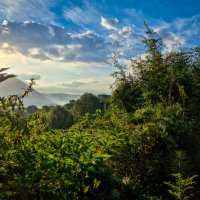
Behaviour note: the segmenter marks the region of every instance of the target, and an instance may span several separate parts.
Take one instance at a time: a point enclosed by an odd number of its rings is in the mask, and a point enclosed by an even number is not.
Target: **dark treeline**
[[[29,106],[25,109],[25,115],[29,118],[31,118],[40,113],[44,113],[47,117],[46,121],[46,125],[53,129],[67,129],[69,128],[79,120],[86,114],[89,113],[89,114],[93,114],[99,109],[103,111],[108,103],[108,98],[109,100],[110,95],[105,94],[101,94],[97,96],[93,94],[89,93],[85,93],[77,100],[70,100],[69,103],[68,103],[63,106],[58,105],[54,106],[44,106],[40,109],[33,105]]]
[[[160,200],[171,200],[199,199],[200,179],[200,124],[200,46],[193,49],[179,49],[175,48],[169,52],[155,32],[147,26],[146,35],[143,41],[146,46],[146,57],[131,61],[130,67],[120,65],[117,59],[113,57],[113,65],[116,69],[112,75],[115,80],[112,86],[112,93],[110,97],[103,95],[97,96],[87,93],[81,96],[79,100],[70,102],[64,106],[44,107],[38,110],[34,106],[24,109],[22,99],[31,89],[31,84],[25,94],[18,96],[11,96],[7,98],[1,98],[0,109],[0,199],[87,199]]]

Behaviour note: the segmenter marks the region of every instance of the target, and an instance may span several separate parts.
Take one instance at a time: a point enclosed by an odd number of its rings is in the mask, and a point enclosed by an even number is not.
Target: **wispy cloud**
[[[171,31],[169,23],[164,25],[157,28],[154,28],[154,30],[158,35],[161,39],[162,38],[164,44],[167,48],[170,51],[175,48],[179,48],[178,49],[185,44],[186,40],[186,37],[176,32],[176,33]]]
[[[81,25],[97,23],[99,19],[100,15],[101,16],[99,11],[88,1],[84,0],[86,1],[83,1],[83,5],[81,7],[72,5],[70,5],[64,9],[64,15],[65,19],[69,20],[77,24]]]
[[[37,74],[28,74],[24,73],[20,75],[19,74],[18,78],[25,81],[32,79],[36,80],[40,80],[41,78],[41,76]]]
[[[172,27],[174,30],[182,35],[187,38],[189,44],[190,43],[200,43],[200,15],[196,15],[189,18],[179,18],[173,21]]]
[[[145,20],[147,20],[147,18],[143,13],[141,10],[138,10],[134,8],[127,8],[123,10],[123,14],[124,12],[125,16],[127,16],[124,20],[124,22],[130,24],[130,23],[133,24],[139,28],[139,27],[143,26]]]
[[[4,18],[10,21],[26,21],[26,20],[42,22],[49,24],[56,24],[56,18],[55,14],[49,9],[51,8],[55,5],[55,1],[53,0],[12,0],[14,1],[8,0],[3,0],[5,1],[0,1],[0,14],[1,18]]]
[[[175,46],[181,47],[179,46],[191,47],[200,43],[200,15],[196,15],[189,18],[180,18],[176,19],[170,23],[169,23],[162,21],[155,26],[153,28],[163,40],[166,46],[170,49],[175,48]]]
[[[75,87],[75,88],[88,85],[92,84],[96,84],[100,82],[96,80],[83,80],[85,81],[80,81],[66,82],[58,84],[59,85],[65,87],[70,88],[73,87],[71,88]]]

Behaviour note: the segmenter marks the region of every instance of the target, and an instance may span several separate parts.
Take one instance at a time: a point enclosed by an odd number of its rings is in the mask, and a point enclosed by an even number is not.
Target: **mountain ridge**
[[[37,90],[33,88],[33,91],[26,96],[23,101],[26,108],[27,107],[31,105],[34,105],[38,107],[56,105],[62,105],[66,104],[71,100],[77,100],[81,96],[77,94],[70,94],[57,92],[53,93],[46,92],[48,93],[40,92],[37,91]],[[23,93],[28,87],[28,85],[22,81],[15,77],[6,80],[0,83],[0,95],[1,97],[5,96],[6,97],[10,95],[18,95]]]
[[[28,87],[28,85],[22,81],[16,78],[10,78],[0,83],[0,96],[3,97],[3,96],[6,97],[12,95],[19,95],[23,93]],[[38,90],[33,89],[23,100],[24,106],[27,107],[31,105],[34,105],[38,107],[41,107],[45,105],[49,106],[55,104],[55,103],[50,100],[37,91]]]

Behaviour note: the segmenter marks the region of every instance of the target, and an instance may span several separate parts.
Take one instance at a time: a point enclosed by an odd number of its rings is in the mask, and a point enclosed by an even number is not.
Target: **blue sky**
[[[77,94],[81,94],[85,92],[102,93],[110,93],[109,86],[112,81],[110,74],[113,70],[106,62],[111,60],[113,54],[117,56],[122,63],[129,64],[129,59],[144,55],[144,46],[141,42],[143,38],[145,29],[143,23],[145,21],[154,29],[163,40],[169,52],[175,45],[181,46],[192,47],[200,44],[200,1],[196,0],[148,0],[78,0],[1,0],[0,5],[0,58],[2,67],[11,67],[10,72],[18,74],[20,79],[25,81],[33,77],[36,79],[36,87],[39,91],[46,92],[60,92]]]

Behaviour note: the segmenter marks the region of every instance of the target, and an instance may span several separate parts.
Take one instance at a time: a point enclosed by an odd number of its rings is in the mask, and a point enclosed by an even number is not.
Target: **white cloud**
[[[83,46],[79,44],[70,44],[66,46],[68,47],[66,48],[75,50],[78,49],[79,49]]]
[[[32,48],[28,49],[28,51],[29,55],[34,56],[41,54],[40,53],[40,49],[38,48]]]
[[[193,40],[199,40],[200,38],[200,15],[196,15],[189,18],[179,18],[174,21],[172,25],[174,29],[175,29],[180,33],[186,37]]]
[[[0,26],[0,46],[5,47],[2,43],[7,43],[11,46],[6,49],[12,51],[14,50],[26,56],[28,56],[42,60],[55,60],[64,62],[77,61],[82,61],[89,62],[93,61],[104,62],[111,53],[109,49],[111,44],[112,43],[107,42],[105,38],[91,31],[84,31],[82,32],[56,26],[48,25],[32,22],[24,23],[8,22]],[[7,34],[3,33],[6,29]],[[14,46],[14,49],[10,48]]]
[[[132,23],[138,27],[136,28],[143,27],[144,22],[147,18],[147,16],[146,18],[141,10],[137,10],[134,8],[130,8],[128,9],[124,9],[124,11],[123,11],[126,16],[127,14],[127,19],[126,17],[123,21],[127,24],[132,24]]]
[[[35,23],[33,21],[24,21],[24,24],[28,24]],[[5,25],[7,25],[6,23]],[[8,21],[7,22],[8,24]]]
[[[75,23],[80,25],[83,24],[89,24],[93,23],[98,22],[98,18],[100,17],[100,13],[93,5],[88,2],[90,1],[83,1],[83,6],[81,7],[75,6],[73,5],[66,8],[65,7],[64,14],[65,19],[69,20]]]
[[[168,50],[169,51],[171,51],[175,49],[178,49],[185,44],[186,40],[186,37],[178,33],[174,30],[174,32],[171,31],[171,25],[166,23],[162,23],[164,24],[159,26],[161,27],[155,28],[154,27],[154,31],[158,34],[158,36],[162,38],[163,43],[164,43]]]
[[[65,87],[78,87],[86,85],[86,83],[82,82],[75,81],[73,82],[67,82],[59,84],[58,85]]]
[[[24,56],[16,52],[8,54],[0,49],[0,54],[1,66],[11,68],[6,72],[9,73],[16,74],[21,80],[20,75],[25,76],[25,79],[28,79],[34,76],[34,77],[38,79],[34,88],[41,92],[57,92],[77,94],[81,94],[85,92],[91,92],[96,94],[103,93],[109,93],[109,84],[111,84],[112,80],[110,76],[112,69],[108,67],[108,65],[104,63],[92,62],[68,62],[67,64],[62,62],[59,63],[53,60],[40,61],[31,57]],[[64,83],[72,83],[75,82],[82,82],[86,84],[79,87],[73,87],[73,85],[66,87],[59,84]],[[38,74],[41,78],[39,80]]]
[[[153,28],[163,40],[164,44],[166,45],[169,50],[180,48],[180,46],[190,47],[190,48],[195,46],[200,39],[200,15],[196,15],[189,18],[179,18],[170,23],[165,23],[167,22],[162,21],[154,27]]]
[[[142,36],[135,32],[135,27],[132,25],[128,25],[130,26],[124,26],[120,28],[118,28],[118,30],[108,36],[112,39],[114,48],[113,47],[113,52],[117,58],[124,59],[128,59],[137,55],[141,53],[143,53],[144,49],[140,46],[142,46]]]
[[[33,79],[36,80],[40,80],[41,78],[41,76],[37,74],[28,74],[24,73],[20,75],[19,74],[18,78],[25,81]]]
[[[178,34],[175,34],[171,32],[169,32],[167,37],[164,37],[163,40],[164,43],[169,50],[170,51],[174,49],[174,48],[178,48],[183,46],[185,43],[185,39],[186,41],[185,37],[182,36]]]
[[[116,34],[110,34],[108,37],[112,39],[114,41],[118,41],[119,39],[118,35]]]
[[[7,43],[3,43],[2,46],[2,48],[9,48],[11,46]]]
[[[93,79],[95,80],[89,80],[87,79],[85,80],[82,79],[78,81],[67,82],[59,83],[58,85],[68,88],[79,87],[85,87],[87,84],[87,86],[91,85],[89,86],[93,85],[94,86],[98,84],[99,82],[100,84],[100,81]]]
[[[25,22],[32,21],[37,21],[49,23],[54,24],[56,24],[55,19],[55,15],[54,13],[50,11],[50,8],[54,6],[55,2],[54,0],[6,0],[2,0],[4,1],[0,1],[0,16],[10,21],[27,21]],[[6,22],[5,20],[4,23]]]
[[[117,26],[119,21],[117,18],[107,18],[101,17],[101,23],[100,21],[101,26],[107,29],[108,30],[117,30]]]
[[[121,35],[129,35],[133,34],[133,27],[129,26],[123,26],[120,30],[119,28],[118,34]]]
[[[7,20],[3,20],[2,25],[6,26],[8,23],[8,21]]]

